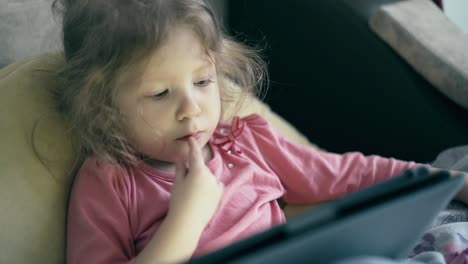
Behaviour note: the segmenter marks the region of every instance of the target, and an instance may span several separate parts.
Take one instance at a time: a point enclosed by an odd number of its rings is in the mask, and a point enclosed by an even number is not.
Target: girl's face
[[[217,76],[214,65],[204,50],[196,34],[187,27],[180,26],[170,33],[167,40],[154,53],[150,55],[149,62],[144,69],[141,76],[141,82],[137,85],[131,85],[125,73],[120,76],[117,82],[120,91],[117,103],[124,119],[124,127],[129,136],[130,143],[141,153],[157,161],[162,161],[162,164],[185,160],[188,152],[188,145],[187,136],[193,136],[201,148],[206,151],[208,147],[207,143],[219,121],[221,108]]]

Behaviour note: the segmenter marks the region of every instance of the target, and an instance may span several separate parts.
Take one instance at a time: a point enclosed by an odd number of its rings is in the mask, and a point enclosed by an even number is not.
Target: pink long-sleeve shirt
[[[214,157],[206,164],[211,171],[225,186],[223,196],[217,211],[202,234],[194,255],[200,255],[212,251],[263,230],[285,222],[285,217],[277,201],[281,197],[288,203],[308,204],[336,198],[352,192],[398,174],[409,168],[417,166],[415,162],[407,162],[375,156],[365,156],[357,152],[336,154],[293,143],[276,131],[267,121],[256,113],[231,123],[220,123],[209,142]],[[160,171],[144,163],[135,166],[117,165],[102,161],[94,157],[85,161],[74,182],[69,204],[67,242],[67,263],[130,263],[148,243],[158,229],[168,210],[174,175]]]

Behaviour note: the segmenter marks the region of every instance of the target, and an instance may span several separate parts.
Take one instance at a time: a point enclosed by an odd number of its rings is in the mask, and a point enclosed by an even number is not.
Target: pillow
[[[67,172],[72,165],[72,149],[67,139],[63,123],[53,111],[48,89],[55,84],[51,72],[62,62],[58,56],[44,56],[17,63],[0,70],[0,91],[2,95],[0,99],[0,147],[0,210],[2,214],[0,221],[0,237],[2,241],[0,249],[0,263],[64,263],[65,245],[65,227],[67,199],[71,179],[66,177]],[[35,154],[31,144],[31,132],[36,125],[37,150],[46,158],[47,167],[42,164]]]
[[[48,263],[52,264],[65,262],[65,246],[66,214],[68,195],[72,181],[69,173],[74,160],[73,149],[67,135],[65,123],[53,109],[49,91],[56,84],[53,73],[63,62],[62,54],[47,54],[14,64],[0,70],[0,90],[2,94],[0,101],[0,166],[0,210],[2,214],[0,221],[0,237],[1,241],[0,254],[0,263]],[[240,111],[240,115],[247,115],[254,112],[260,113],[290,139],[302,144],[310,144],[307,139],[283,119],[270,110],[270,108],[257,99],[251,98]],[[36,149],[43,159],[43,163],[38,159],[32,144],[31,135],[34,128],[35,134]],[[228,102],[225,106],[227,114],[234,109]]]
[[[408,0],[406,1],[394,1],[390,3],[381,5],[377,11],[372,15],[369,22],[371,29],[389,45],[418,72],[448,97],[468,110],[468,35],[462,31],[449,20],[433,2],[426,0]]]

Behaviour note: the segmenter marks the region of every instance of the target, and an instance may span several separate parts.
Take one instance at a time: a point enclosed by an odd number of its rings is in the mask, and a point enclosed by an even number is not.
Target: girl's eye
[[[168,92],[168,90],[164,90],[164,91],[157,94],[152,95],[153,98],[161,98],[165,96]]]
[[[194,83],[195,86],[200,87],[205,87],[209,85],[209,84],[213,82],[211,79],[206,79],[208,80],[202,80]]]

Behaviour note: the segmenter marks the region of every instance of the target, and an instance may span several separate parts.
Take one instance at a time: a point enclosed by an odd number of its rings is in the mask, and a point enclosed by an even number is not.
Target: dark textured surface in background
[[[358,150],[368,154],[375,154],[422,162],[432,161],[440,151],[449,147],[468,143],[468,116],[466,111],[448,99],[418,74],[389,47],[372,32],[367,23],[367,18],[375,7],[383,2],[394,2],[398,0],[316,0],[312,1],[292,0],[287,2],[272,0],[232,0],[228,3],[230,32],[242,32],[239,39],[247,39],[249,43],[268,43],[265,54],[268,59],[271,76],[270,90],[266,99],[272,108],[293,124],[313,142],[330,151],[341,152]]]

